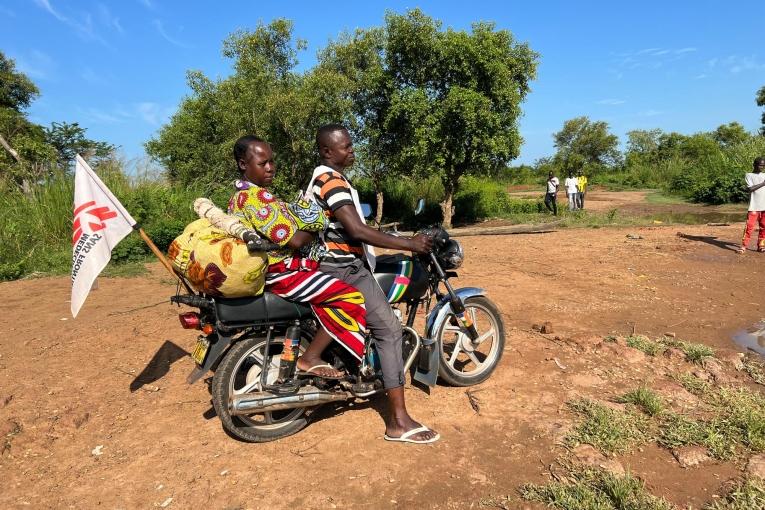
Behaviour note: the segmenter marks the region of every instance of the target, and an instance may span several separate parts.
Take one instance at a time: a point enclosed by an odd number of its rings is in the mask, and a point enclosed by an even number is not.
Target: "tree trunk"
[[[380,225],[382,221],[383,211],[384,196],[382,190],[377,190],[376,193],[377,208],[375,218],[376,224]]]
[[[450,190],[445,190],[444,201],[440,204],[442,212],[443,217],[443,221],[442,226],[447,229],[451,228],[452,226],[451,222],[452,218],[452,206],[453,192]]]
[[[16,161],[18,163],[22,162],[21,161],[18,154],[8,143],[2,135],[0,135],[0,145],[2,145],[11,155]]]

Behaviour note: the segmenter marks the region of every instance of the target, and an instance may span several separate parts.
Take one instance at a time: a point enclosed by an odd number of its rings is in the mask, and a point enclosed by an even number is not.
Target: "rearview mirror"
[[[371,217],[372,213],[372,209],[370,205],[366,203],[362,203],[360,204],[362,213],[364,218],[368,218]]]
[[[414,213],[414,215],[418,215],[422,213],[424,209],[425,203],[425,202],[424,198],[420,198],[417,203]]]

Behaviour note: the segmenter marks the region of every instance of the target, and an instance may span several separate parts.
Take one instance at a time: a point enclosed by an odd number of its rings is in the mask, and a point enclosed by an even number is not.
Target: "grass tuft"
[[[650,356],[655,356],[665,350],[662,344],[654,341],[643,335],[631,335],[626,338],[626,343],[628,346],[639,350]]]
[[[755,478],[751,478],[740,483],[729,492],[726,497],[711,504],[705,507],[705,510],[746,510],[761,509],[765,508],[765,482]]]
[[[646,417],[630,410],[618,411],[587,399],[580,399],[569,403],[570,408],[585,419],[567,436],[567,441],[571,444],[589,444],[605,453],[623,453],[630,452],[636,447],[645,443],[650,439],[648,432],[650,424]]]
[[[710,391],[711,385],[707,382],[690,373],[684,373],[677,375],[673,375],[673,378],[685,388],[689,392],[697,396],[702,396]]]
[[[554,482],[544,485],[525,484],[519,491],[525,500],[539,502],[550,507],[569,510],[604,510],[613,509],[636,510],[673,510],[674,506],[662,498],[659,498],[649,493],[643,482],[629,474],[618,476],[600,469],[590,468],[574,470],[565,482]]]
[[[647,414],[651,416],[656,416],[662,413],[664,407],[661,399],[658,394],[649,388],[644,386],[642,386],[619,397],[615,400],[620,403],[627,403],[632,404],[638,407]]]
[[[708,408],[706,414],[712,417],[699,419],[674,413],[665,413],[660,421],[658,442],[661,446],[672,448],[689,445],[705,446],[713,456],[720,459],[728,459],[734,456],[738,450],[742,448],[752,452],[765,452],[765,396],[758,392],[754,392],[744,388],[721,388],[713,392],[707,391],[701,395]]]

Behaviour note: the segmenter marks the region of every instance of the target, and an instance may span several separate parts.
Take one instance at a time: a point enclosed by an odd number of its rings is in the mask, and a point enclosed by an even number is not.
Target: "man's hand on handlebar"
[[[410,251],[417,253],[428,253],[432,250],[433,246],[433,239],[429,236],[425,234],[419,233],[410,239]]]

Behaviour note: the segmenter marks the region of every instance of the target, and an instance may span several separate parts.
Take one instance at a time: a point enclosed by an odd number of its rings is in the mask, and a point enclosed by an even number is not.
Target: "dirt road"
[[[671,330],[679,338],[731,349],[731,334],[762,318],[761,291],[765,282],[765,255],[751,252],[739,257],[730,247],[740,239],[741,224],[726,227],[680,227],[584,229],[537,234],[464,238],[466,261],[456,285],[484,287],[503,312],[508,334],[505,355],[495,375],[476,390],[480,413],[473,410],[464,389],[438,386],[428,395],[413,387],[406,391],[411,414],[442,433],[442,441],[426,447],[388,443],[382,440],[381,400],[323,408],[303,432],[279,442],[255,445],[241,443],[225,435],[211,408],[208,386],[201,382],[189,387],[183,381],[193,365],[188,355],[196,335],[179,327],[176,309],[166,303],[175,288],[158,265],[152,265],[150,277],[101,279],[75,321],[69,314],[68,278],[45,278],[0,284],[9,314],[0,346],[0,436],[4,442],[0,460],[1,508],[473,508],[510,495],[509,508],[543,508],[522,502],[516,492],[521,483],[548,481],[550,464],[566,451],[559,442],[574,419],[564,402],[581,395],[606,399],[632,388],[640,381],[655,381],[667,374],[664,363],[597,344],[605,334],[636,332],[657,335]],[[651,491],[681,505],[703,506],[724,482],[739,473],[741,466],[720,462],[693,469],[681,469],[668,451],[652,447],[616,460],[644,479]],[[533,323],[552,321],[554,334],[542,335],[530,329]]]

